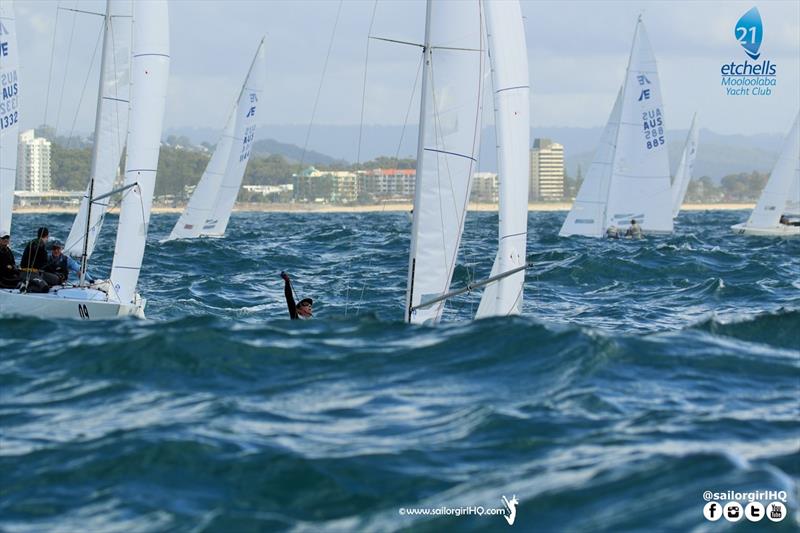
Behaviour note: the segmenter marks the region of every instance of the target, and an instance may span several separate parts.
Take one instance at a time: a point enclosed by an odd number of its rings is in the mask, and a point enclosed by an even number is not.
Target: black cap
[[[48,237],[49,235],[49,231],[47,227],[39,227],[37,231],[37,238],[41,238]]]
[[[57,240],[55,240],[50,243],[49,242],[49,247],[51,250],[55,248],[63,249],[63,246],[61,242]]]
[[[310,305],[310,306],[313,305],[313,300],[310,298],[304,298],[298,302],[297,306]]]

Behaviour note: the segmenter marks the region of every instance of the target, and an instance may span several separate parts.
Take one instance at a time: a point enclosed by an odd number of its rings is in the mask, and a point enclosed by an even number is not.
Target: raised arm
[[[293,294],[290,278],[286,272],[281,272],[281,276],[285,283],[284,292],[287,305],[291,320],[292,319],[298,319],[298,313],[297,315],[296,305]]]

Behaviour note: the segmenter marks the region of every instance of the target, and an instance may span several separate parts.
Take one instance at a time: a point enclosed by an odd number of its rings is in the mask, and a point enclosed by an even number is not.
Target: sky
[[[659,67],[667,126],[686,130],[695,111],[699,112],[701,126],[723,134],[786,133],[800,107],[800,1],[713,1],[603,2],[522,0],[531,80],[531,126],[536,127],[599,127],[605,124],[626,69],[636,18],[642,14]],[[401,125],[419,98],[412,93],[420,57],[419,48],[368,39],[368,35],[414,42],[423,40],[425,3],[418,0],[323,0],[319,1],[215,0],[170,0],[171,62],[165,128],[221,128],[238,93],[261,36],[267,35],[267,109],[260,119],[271,124],[310,124],[318,91],[319,99],[313,124],[349,125],[360,124],[363,101],[364,124]],[[57,7],[104,12],[105,2],[96,0],[16,0],[24,129],[48,122],[62,134],[91,131],[94,121],[99,52],[92,59],[100,29],[101,17],[74,13]],[[770,96],[728,96],[721,85],[720,67],[725,63],[745,61],[746,55],[733,34],[738,18],[755,5],[760,10],[764,29],[761,57],[777,65],[777,84]],[[407,122],[416,124],[419,111],[412,111]],[[324,78],[322,72],[330,45],[330,57]]]

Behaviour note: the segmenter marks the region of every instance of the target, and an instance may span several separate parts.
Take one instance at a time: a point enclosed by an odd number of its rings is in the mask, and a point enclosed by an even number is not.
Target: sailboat
[[[18,75],[18,52],[13,0],[0,0],[0,165],[0,236],[10,233],[16,175],[20,115],[19,104],[20,85]]]
[[[486,285],[475,318],[521,314],[525,273],[528,208],[530,117],[528,59],[522,15],[519,1],[485,2],[489,54],[492,70],[498,162],[499,196],[498,222],[499,228],[498,251],[489,277],[494,278],[504,273],[515,272]]]
[[[638,18],[625,79],[603,133],[593,161],[574,203],[559,233],[560,236],[582,235],[592,237],[604,237],[608,228],[626,225],[634,218],[646,233],[671,233],[673,229],[672,214],[672,194],[666,140],[666,129],[657,67],[643,22]]]
[[[783,237],[800,236],[800,113],[797,114],[792,128],[785,141],[780,154],[767,183],[754,209],[746,222],[735,225],[731,228],[735,233],[760,236],[778,236]],[[785,216],[786,222],[780,222]]]
[[[47,294],[33,294],[12,290],[0,290],[0,314],[11,314],[53,318],[101,319],[122,316],[144,317],[145,301],[136,291],[146,240],[155,183],[166,95],[169,65],[169,37],[168,8],[165,0],[134,3],[133,9],[133,46],[130,71],[131,77],[129,123],[124,185],[120,190],[123,195],[110,279],[87,285],[82,274],[78,285],[52,288]],[[87,200],[87,221],[91,219],[91,206],[108,197],[108,193],[100,196],[92,194]],[[107,33],[114,10],[111,6],[112,0],[107,0],[105,19]],[[88,230],[84,237],[84,251],[90,234]],[[93,167],[100,157],[97,153],[93,158]],[[85,274],[85,253],[82,269]],[[97,109],[107,109],[101,103]],[[100,149],[95,142],[95,152]],[[91,183],[88,191],[94,191]]]
[[[435,324],[440,320],[446,300],[430,301],[448,292],[462,235],[473,174],[477,165],[486,53],[484,42],[483,3],[479,0],[458,3],[428,0],[426,4],[425,38],[422,47],[423,65],[416,176],[412,227],[404,318],[406,322],[418,324]]]
[[[690,128],[678,168],[675,175],[672,186],[673,200],[672,206],[673,210],[673,219],[677,217],[680,211],[692,177],[698,144],[699,131],[697,125],[697,115],[695,112]]]
[[[256,128],[255,120],[259,99],[262,95],[266,76],[266,65],[265,42],[262,38],[240,91],[239,96],[230,114],[222,135],[202,177],[192,195],[186,208],[166,240],[201,237],[222,237],[225,233],[228,222],[243,179],[244,173],[250,156]]]

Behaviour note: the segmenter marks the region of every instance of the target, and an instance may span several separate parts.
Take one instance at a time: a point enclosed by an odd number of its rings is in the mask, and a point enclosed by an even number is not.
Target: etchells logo
[[[777,69],[776,65],[766,58],[758,61],[761,56],[761,47],[764,37],[763,21],[757,7],[753,7],[741,16],[734,26],[734,36],[736,40],[743,49],[747,58],[743,62],[734,60],[721,66],[721,84],[725,89],[727,96],[768,96],[774,93],[777,79],[776,75]]]

